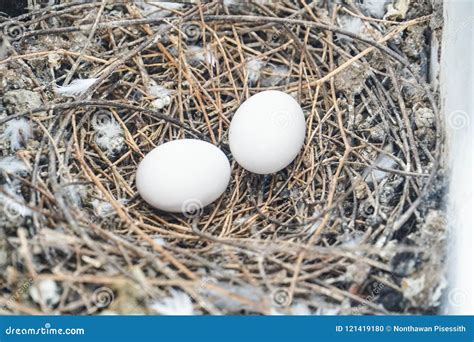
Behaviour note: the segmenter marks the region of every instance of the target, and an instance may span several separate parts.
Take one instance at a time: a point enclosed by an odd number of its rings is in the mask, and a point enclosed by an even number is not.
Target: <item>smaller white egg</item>
[[[280,91],[270,90],[253,95],[242,104],[232,118],[229,133],[229,144],[233,157],[241,166],[249,171],[259,174],[268,174],[278,172],[290,164],[297,156],[304,142],[306,127],[304,114],[300,106],[294,98],[287,94]]]
[[[202,211],[202,208],[219,198],[225,190],[230,180],[231,168],[228,160],[224,153],[217,147],[204,141],[192,139],[180,139],[163,144],[150,151],[139,164],[136,176],[136,183],[138,191],[144,200],[155,208],[170,212],[196,213]]]

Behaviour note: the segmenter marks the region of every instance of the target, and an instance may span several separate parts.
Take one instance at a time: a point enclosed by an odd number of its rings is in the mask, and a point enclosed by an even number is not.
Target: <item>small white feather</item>
[[[91,204],[94,209],[95,214],[100,217],[105,217],[113,212],[114,209],[110,203],[97,199],[92,199]]]
[[[7,57],[9,51],[11,47],[7,39],[2,39],[0,42],[0,60],[5,59],[3,58]]]
[[[373,165],[366,168],[363,173],[363,177],[369,182],[371,182],[375,179],[376,182],[379,182],[385,178],[389,174],[386,172],[377,168],[389,169],[393,169],[396,164],[395,160],[389,155],[393,150],[391,145],[387,145],[384,149],[387,153],[382,153],[378,156]]]
[[[339,24],[341,28],[354,34],[360,34],[362,31],[363,27],[363,23],[361,19],[356,17],[350,16],[343,16],[339,18]],[[350,37],[343,34],[337,33],[336,35],[337,39],[338,39],[342,41],[350,41],[354,40]]]
[[[164,87],[157,84],[156,83],[156,82],[152,80],[149,89],[150,96],[151,95],[156,98],[152,103],[153,107],[158,108],[156,109],[161,109],[170,104],[171,102],[171,91],[168,89]]]
[[[194,311],[191,299],[186,293],[179,291],[171,290],[171,297],[164,298],[163,300],[155,302],[151,304],[150,308],[156,312],[161,315],[180,316],[185,316],[194,315]]]
[[[201,62],[204,63],[208,64],[212,66],[215,66],[217,62],[217,58],[216,57],[211,50],[210,47],[205,48],[198,46],[189,46],[186,55],[189,62],[193,64]]]
[[[4,133],[2,134],[2,138],[10,142],[10,148],[14,151],[21,148],[27,141],[31,137],[32,131],[31,126],[29,121],[25,119],[20,119],[16,120],[11,120],[7,122]]]
[[[378,167],[386,169],[392,169],[396,164],[396,162],[390,157],[386,155],[380,155],[375,164],[376,167]],[[372,172],[373,175],[376,181],[378,182],[385,178],[386,177],[388,173],[379,169],[375,168]]]
[[[157,2],[157,6],[144,2],[141,3],[140,6],[142,9],[145,16],[152,18],[164,18],[174,13],[172,12],[184,8],[184,3],[171,2]]]
[[[167,97],[163,98],[159,98],[155,99],[152,103],[153,107],[154,107],[157,109],[163,109],[163,108],[171,103],[171,99],[170,97]]]
[[[115,212],[115,210],[111,203],[96,198],[91,201],[91,203],[94,209],[95,214],[99,217],[103,218],[109,216]],[[127,202],[125,199],[119,198],[117,201],[123,205]]]
[[[5,215],[11,219],[21,217],[31,216],[31,209],[25,205],[25,201],[20,192],[20,183],[15,181],[4,184],[1,188],[3,190],[0,193],[0,203],[2,206],[2,210]]]
[[[57,285],[55,281],[46,279],[47,280],[42,280],[35,284],[31,287],[29,292],[31,297],[36,303],[41,303],[41,300],[48,305],[54,305],[58,303],[60,299],[59,290]]]
[[[361,6],[362,9],[369,15],[376,18],[383,18],[386,9],[385,8],[386,3],[390,1],[388,0],[364,0]]]
[[[0,171],[3,171],[9,174],[15,174],[24,173],[28,172],[28,169],[25,163],[16,157],[12,156],[8,156],[1,159],[0,160]]]
[[[90,78],[86,79],[77,79],[72,81],[69,85],[65,86],[59,86],[55,87],[55,91],[58,95],[67,96],[79,96],[86,92],[98,79],[99,78]]]
[[[110,156],[114,155],[121,150],[124,146],[124,142],[123,131],[120,125],[113,119],[94,127],[97,133],[95,140],[98,146],[100,147]]]
[[[86,195],[86,187],[73,181],[72,181],[68,183],[70,184],[65,184],[62,189],[66,200],[67,202],[76,207],[81,208],[83,199]]]
[[[166,88],[157,84],[153,81],[149,89],[149,93],[154,97],[157,97],[162,98],[170,95],[171,91]]]
[[[259,302],[263,301],[265,296],[261,290],[257,287],[248,284],[242,285],[236,285],[223,282],[218,283],[219,287],[226,289],[228,292],[233,293],[241,297],[246,298],[250,301],[255,302]],[[203,288],[202,290],[203,294],[213,299],[213,304],[217,307],[222,308],[226,310],[238,310],[243,308],[242,303],[232,298],[221,293],[208,288]],[[233,276],[236,274],[231,270],[226,270],[225,275],[229,276]]]
[[[262,78],[262,85],[263,87],[276,86],[282,81],[289,75],[289,71],[288,67],[281,65],[271,65],[270,68],[270,75]]]
[[[251,59],[253,60],[248,61],[246,65],[246,69],[248,77],[248,84],[251,85],[257,83],[261,76],[261,72],[264,65],[264,62],[260,60],[256,59]]]
[[[353,233],[346,233],[340,237],[341,245],[341,247],[349,248],[350,249],[354,249],[358,247],[360,245],[363,240],[363,233],[357,232]]]

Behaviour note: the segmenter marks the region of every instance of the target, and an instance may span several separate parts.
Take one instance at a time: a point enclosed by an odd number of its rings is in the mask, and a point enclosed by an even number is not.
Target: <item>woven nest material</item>
[[[426,78],[428,62],[426,33],[438,34],[432,7],[423,1],[414,1],[408,12],[385,19],[373,18],[357,4],[339,5],[323,2],[287,1],[263,4],[233,3],[174,4],[166,13],[161,4],[131,3],[108,5],[104,2],[67,4],[40,8],[14,20],[3,20],[4,55],[0,65],[3,81],[3,112],[0,131],[5,136],[8,124],[26,117],[33,130],[17,149],[3,138],[3,164],[23,162],[21,170],[2,167],[2,203],[5,213],[0,221],[4,255],[1,275],[4,309],[16,313],[169,313],[171,302],[181,300],[180,309],[194,314],[351,313],[431,312],[437,309],[443,284],[439,272],[443,258],[444,221],[440,210],[442,190],[443,132],[433,81]],[[224,150],[232,165],[231,181],[223,197],[207,207],[180,214],[163,213],[147,205],[136,192],[135,171],[144,155],[158,145],[179,138],[199,138],[210,142]],[[239,105],[252,94],[269,89],[282,90],[298,100],[306,116],[307,132],[303,149],[291,166],[271,176],[252,175],[234,162],[228,147],[228,126]],[[76,79],[93,79],[89,84],[71,83],[80,89],[63,88]]]

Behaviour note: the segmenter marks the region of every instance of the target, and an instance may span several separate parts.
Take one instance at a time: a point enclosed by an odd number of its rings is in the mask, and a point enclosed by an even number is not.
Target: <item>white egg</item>
[[[232,154],[235,159],[241,166],[249,171],[259,174],[270,174],[281,170],[290,164],[298,154],[304,142],[306,128],[304,115],[300,106],[293,97],[280,91],[270,90],[253,95],[242,104],[232,118],[229,134],[229,143]]]
[[[202,211],[203,207],[211,203],[220,197],[229,183],[231,170],[228,159],[220,149],[213,145],[204,141],[189,139],[182,139],[169,142],[159,146],[148,153],[138,166],[136,177],[137,188],[143,199],[155,208],[170,212],[196,213]]]

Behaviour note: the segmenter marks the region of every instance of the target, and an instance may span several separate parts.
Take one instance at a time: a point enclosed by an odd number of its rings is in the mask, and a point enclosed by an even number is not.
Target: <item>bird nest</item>
[[[280,2],[136,3],[77,2],[37,8],[18,18],[3,18],[1,74],[3,103],[0,129],[2,145],[0,202],[4,213],[0,218],[2,295],[0,302],[8,312],[79,314],[111,313],[128,314],[178,313],[211,314],[362,314],[435,311],[444,285],[439,271],[443,260],[444,218],[441,210],[443,129],[437,103],[436,77],[426,71],[435,63],[427,34],[440,37],[439,13],[426,1],[414,1],[405,12],[393,8],[383,19],[357,3],[285,1]],[[134,179],[138,164],[149,151],[165,142],[183,138],[203,139],[221,148],[231,161],[232,173],[228,189],[213,205],[179,214],[164,213],[149,206],[137,193]],[[228,128],[233,115],[247,97],[270,88],[291,94],[301,104],[306,120],[306,138],[302,151],[290,166],[274,175],[255,175],[241,168],[233,159],[228,147]]]

